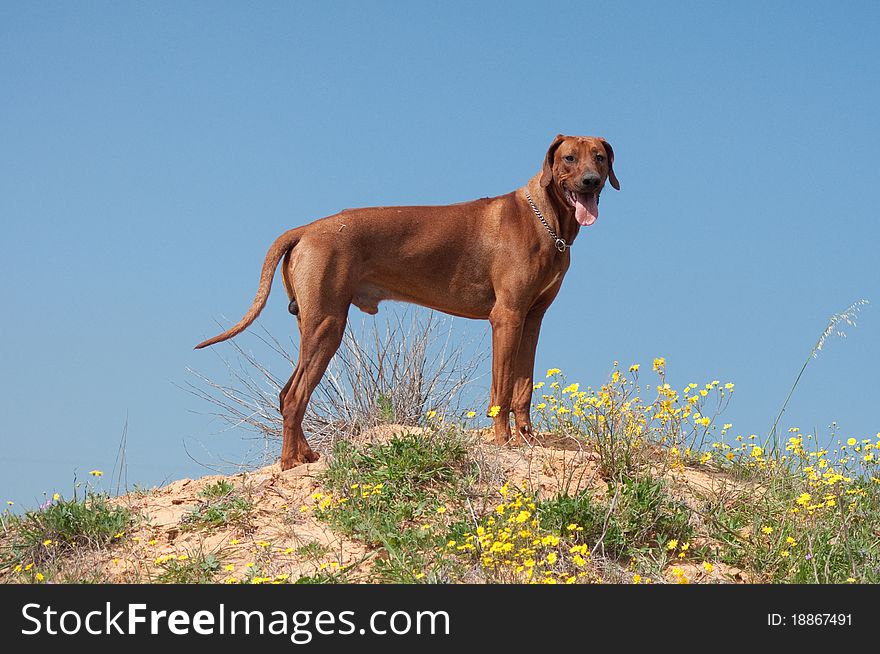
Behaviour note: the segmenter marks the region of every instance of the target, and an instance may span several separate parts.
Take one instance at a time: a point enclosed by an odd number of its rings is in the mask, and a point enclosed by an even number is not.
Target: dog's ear
[[[609,180],[613,188],[620,191],[620,185],[613,168],[614,154],[612,146],[603,138],[599,138],[606,151],[608,159],[609,175]]]
[[[554,159],[554,155],[560,144],[567,138],[563,134],[558,134],[550,146],[546,155],[540,180],[541,186],[546,188],[552,181],[553,174],[552,170]]]

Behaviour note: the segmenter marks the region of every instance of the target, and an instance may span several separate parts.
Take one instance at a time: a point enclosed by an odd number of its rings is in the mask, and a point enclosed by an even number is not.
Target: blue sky
[[[229,456],[246,447],[235,432],[218,436],[204,405],[178,387],[192,380],[187,365],[219,378],[224,370],[215,353],[190,349],[216,330],[216,320],[237,320],[253,297],[264,250],[279,232],[344,208],[380,204],[442,204],[509,192],[535,174],[555,133],[602,135],[613,144],[622,191],[603,193],[601,220],[578,239],[563,290],[546,318],[538,353],[538,371],[557,365],[584,385],[602,383],[615,359],[627,364],[665,355],[673,385],[718,379],[737,383],[735,397],[725,416],[737,433],[766,432],[800,367],[830,316],[861,297],[873,300],[845,341],[834,338],[809,366],[783,423],[822,433],[836,420],[842,435],[862,437],[879,431],[876,382],[880,350],[878,246],[880,14],[877,3],[581,3],[163,2],[1,3],[0,8],[0,369],[0,496],[30,506],[45,492],[69,492],[74,473],[111,468],[127,418],[129,481],[147,484],[205,472],[183,450],[219,449]],[[278,287],[261,321],[282,338],[294,328]],[[455,321],[463,336],[483,333],[485,324]],[[265,363],[284,375],[278,357]]]

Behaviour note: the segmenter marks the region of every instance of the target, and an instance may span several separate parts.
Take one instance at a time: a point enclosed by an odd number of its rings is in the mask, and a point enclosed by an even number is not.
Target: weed
[[[135,517],[126,507],[112,504],[106,495],[88,492],[83,499],[53,499],[39,509],[26,512],[10,525],[13,536],[12,547],[17,559],[39,563],[59,556],[78,548],[92,549],[105,546],[121,538],[135,521]]]
[[[296,555],[301,558],[311,560],[318,560],[325,556],[329,551],[329,547],[326,545],[317,541],[313,541],[300,546],[295,551]]]
[[[192,530],[200,528],[219,528],[229,526],[246,527],[253,505],[251,500],[235,490],[233,484],[225,480],[220,480],[203,488],[199,495],[206,499],[181,519],[181,524],[185,530]]]
[[[198,493],[201,497],[209,499],[216,499],[223,498],[232,493],[234,489],[234,485],[230,482],[224,479],[221,479],[207,485]]]
[[[220,562],[214,554],[205,554],[199,550],[184,554],[176,555],[172,554],[158,557],[155,562],[162,570],[156,579],[161,583],[180,584],[198,584],[211,583],[220,567]]]

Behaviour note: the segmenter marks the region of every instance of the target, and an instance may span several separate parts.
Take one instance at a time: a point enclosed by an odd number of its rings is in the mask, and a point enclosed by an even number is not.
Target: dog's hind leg
[[[300,337],[299,357],[292,377],[286,387],[281,404],[283,423],[283,440],[280,466],[285,470],[300,463],[315,461],[319,457],[307,443],[302,425],[308,403],[342,340],[346,324],[353,288],[349,274],[353,267],[341,261],[338,253],[322,248],[306,248],[294,254],[294,265],[286,269],[289,273],[290,295],[293,290],[299,306],[298,322]]]
[[[291,274],[292,272],[290,263],[293,249],[287,251],[284,256],[281,268],[281,275],[284,288],[289,300],[288,311],[297,318],[299,323],[299,307],[295,295],[293,286],[291,280]],[[284,399],[291,386],[293,379],[293,373],[279,393],[279,410],[283,415],[283,409]]]
[[[281,457],[281,467],[284,471],[298,464],[317,460],[318,456],[311,448],[306,440],[302,425],[303,420],[310,397],[320,381],[331,359],[340,345],[346,324],[347,309],[330,315],[316,316],[302,321],[301,338],[299,357],[295,371],[288,384],[282,402],[283,430],[283,441]]]
[[[284,400],[292,384],[294,375],[292,374],[291,376],[281,390],[279,394],[279,412],[283,415]]]

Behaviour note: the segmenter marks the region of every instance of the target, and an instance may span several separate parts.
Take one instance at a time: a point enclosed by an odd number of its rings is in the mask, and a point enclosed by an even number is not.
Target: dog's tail
[[[293,249],[300,239],[302,232],[302,228],[295,228],[284,233],[275,240],[267,252],[264,262],[257,294],[250,308],[237,324],[221,334],[200,343],[193,349],[200,349],[226,340],[235,336],[243,331],[257,318],[264,307],[269,296],[275,271],[279,261]],[[287,288],[288,282],[285,276],[284,282]]]

